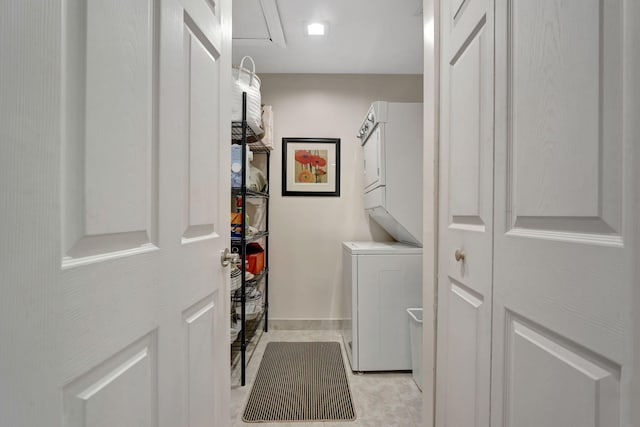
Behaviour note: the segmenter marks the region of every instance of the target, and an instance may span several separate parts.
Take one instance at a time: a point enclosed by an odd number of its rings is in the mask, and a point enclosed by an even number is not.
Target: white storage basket
[[[412,366],[413,377],[414,381],[421,391],[423,387],[422,354],[422,334],[423,312],[423,308],[408,308],[407,312],[409,316],[410,342]]]
[[[242,93],[247,92],[247,122],[256,135],[261,138],[264,134],[262,127],[261,116],[262,111],[261,104],[261,94],[260,90],[261,82],[259,78],[255,73],[255,63],[251,57],[245,55],[242,59],[238,67],[234,66],[232,72],[232,121],[242,121]],[[244,68],[244,60],[248,60],[251,64],[252,69]]]

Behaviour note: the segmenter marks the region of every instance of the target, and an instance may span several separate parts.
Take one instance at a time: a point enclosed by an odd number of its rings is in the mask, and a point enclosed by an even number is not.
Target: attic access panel
[[[261,46],[277,45],[285,48],[284,30],[283,30],[279,12],[277,7],[276,0],[233,0],[233,33],[232,38],[234,43],[245,46]]]

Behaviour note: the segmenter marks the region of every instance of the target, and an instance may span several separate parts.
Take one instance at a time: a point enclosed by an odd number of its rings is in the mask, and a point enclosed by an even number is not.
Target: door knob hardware
[[[465,252],[459,249],[455,251],[455,257],[456,261],[460,262],[465,260]]]
[[[231,262],[235,263],[239,262],[240,258],[238,253],[231,253],[228,248],[225,248],[223,252],[221,254],[221,265],[224,267],[228,266]]]

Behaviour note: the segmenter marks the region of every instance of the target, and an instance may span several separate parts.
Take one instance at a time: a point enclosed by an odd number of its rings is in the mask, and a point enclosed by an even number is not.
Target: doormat
[[[356,418],[339,342],[271,342],[267,345],[243,415],[243,422],[301,421],[352,421]]]

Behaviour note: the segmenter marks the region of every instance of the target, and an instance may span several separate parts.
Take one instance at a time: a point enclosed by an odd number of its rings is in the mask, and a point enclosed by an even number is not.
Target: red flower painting
[[[295,158],[296,162],[299,162],[300,164],[305,165],[309,164],[314,156],[308,151],[306,150],[296,150],[295,153]]]
[[[294,159],[295,157],[295,183],[327,183],[327,173],[326,169],[328,157],[328,150],[295,150]]]
[[[340,197],[340,138],[282,138],[282,196],[291,196],[314,197],[320,196]]]

